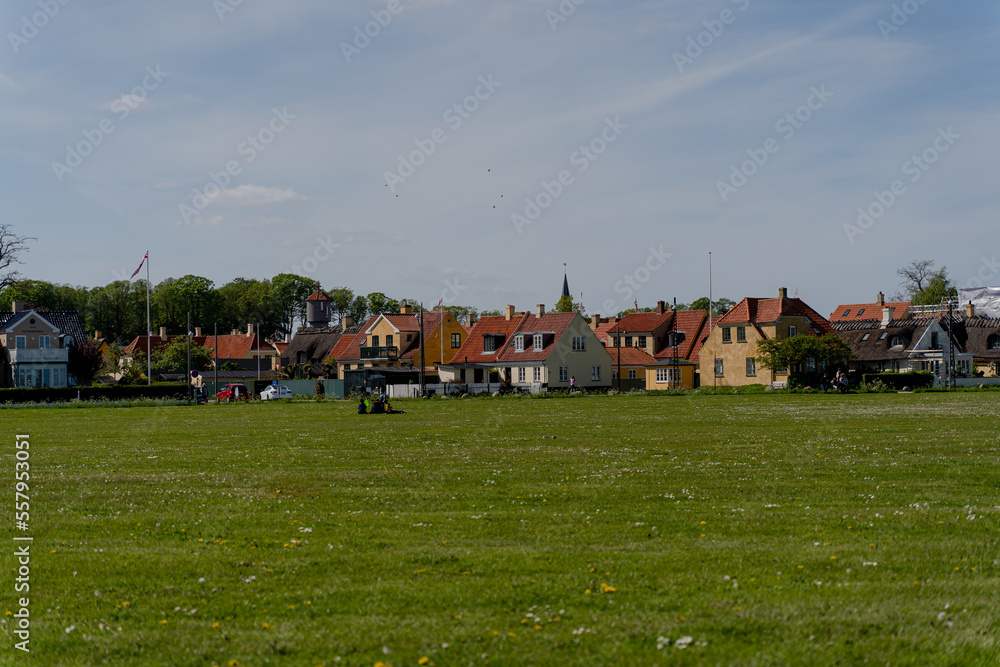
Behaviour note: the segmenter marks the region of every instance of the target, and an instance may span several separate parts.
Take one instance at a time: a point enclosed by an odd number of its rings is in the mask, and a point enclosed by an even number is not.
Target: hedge
[[[871,383],[875,381],[879,381],[897,390],[907,387],[911,389],[926,388],[934,387],[934,375],[929,372],[922,372],[915,372],[901,373],[891,372],[867,373],[862,376],[863,383]]]
[[[158,383],[151,385],[133,385],[129,386],[109,385],[101,385],[88,387],[40,388],[14,388],[0,389],[0,403],[45,403],[66,402],[78,399],[94,401],[120,401],[142,399],[182,399],[188,396],[187,384],[167,383]]]

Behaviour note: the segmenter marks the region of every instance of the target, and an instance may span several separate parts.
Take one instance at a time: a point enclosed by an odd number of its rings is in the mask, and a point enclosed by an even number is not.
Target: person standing
[[[572,392],[575,388],[575,376],[571,376],[570,381],[570,389]]]

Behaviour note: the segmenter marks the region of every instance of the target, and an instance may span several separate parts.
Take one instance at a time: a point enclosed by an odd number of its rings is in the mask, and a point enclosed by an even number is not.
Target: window
[[[791,324],[788,328],[788,337],[795,337],[797,334],[797,327]]]
[[[1000,336],[995,334],[988,337],[987,343],[988,349],[995,350],[1000,349]]]
[[[787,374],[788,370],[787,366],[779,366],[781,367],[776,367],[774,370],[775,374]]]
[[[865,333],[862,338],[861,341],[863,342],[868,340],[871,334]]]
[[[900,337],[896,336],[894,336],[890,341],[890,347],[894,347],[899,346],[902,344]]]
[[[628,379],[633,380],[637,378],[637,371],[634,369],[629,369],[628,372]]]
[[[715,377],[724,377],[724,366],[723,359],[719,358],[715,358]]]
[[[372,337],[372,341],[371,343],[372,347],[378,347],[379,345],[379,336],[373,335]]]
[[[406,337],[407,342],[411,342],[412,340],[412,334],[407,334],[407,339]]]
[[[850,309],[846,309],[843,313],[842,316],[845,317],[850,315]]]
[[[485,335],[483,341],[483,352],[491,352],[495,351],[496,347],[496,340],[493,336]]]
[[[626,336],[625,339],[625,347],[632,347],[633,341],[633,337],[631,336]]]
[[[658,368],[656,371],[656,383],[664,383],[679,384],[681,380],[681,370],[672,368]]]
[[[533,337],[533,351],[542,351],[543,347],[543,338],[542,334],[535,334]]]
[[[39,337],[39,349],[51,349],[51,340],[50,336],[43,335]]]
[[[878,340],[880,341],[885,340],[887,336],[887,332],[882,332]]]
[[[591,377],[592,381],[601,381],[601,366],[592,366],[592,375]]]
[[[537,383],[541,383],[542,379],[541,367],[537,366],[533,368],[533,381]]]
[[[722,328],[722,339],[723,343],[731,343],[731,328]]]
[[[621,343],[621,341],[620,337],[616,336],[611,338],[613,348],[614,347],[620,347]]]
[[[387,335],[385,338],[385,343],[387,347],[392,347],[393,345],[393,335]]]
[[[755,358],[749,356],[746,360],[746,374],[748,377],[752,377],[756,376],[756,363]]]
[[[586,351],[586,338],[583,336],[574,336],[572,339],[572,347],[573,351]]]
[[[518,382],[523,383],[525,382],[526,372],[526,371],[525,367],[519,367],[518,370]]]
[[[816,359],[812,358],[806,359],[806,373],[815,373],[817,369]]]
[[[860,309],[859,309],[856,315],[857,316],[862,316],[865,310],[864,308]]]
[[[567,366],[559,366],[559,382],[569,382],[569,374]]]
[[[26,336],[16,336],[16,349],[26,349]]]
[[[617,380],[619,376],[619,374],[617,368],[612,368],[612,378],[613,380]]]
[[[515,352],[524,352],[524,335],[516,335],[515,338]]]
[[[351,370],[351,365],[349,364],[345,364],[344,366],[344,370],[347,371]]]
[[[746,327],[737,327],[736,331],[737,335],[737,342],[746,342]]]
[[[645,336],[639,336],[638,339],[638,347],[644,349],[646,348],[647,341],[647,337]]]
[[[931,349],[939,349],[939,336],[937,332],[932,332],[931,337]]]
[[[451,336],[451,345],[452,349],[457,349],[461,347],[461,333],[452,333]]]

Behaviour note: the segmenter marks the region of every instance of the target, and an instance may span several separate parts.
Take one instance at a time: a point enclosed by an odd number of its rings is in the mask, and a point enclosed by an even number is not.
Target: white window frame
[[[490,335],[486,335],[483,339],[483,353],[494,352],[496,349],[496,340],[494,336]]]
[[[724,372],[724,360],[721,358],[716,358],[714,371],[717,378],[725,377]]]
[[[540,366],[534,366],[533,369],[533,380],[536,384],[542,382],[542,375],[541,370],[542,370]]]
[[[518,367],[518,383],[525,383],[526,373],[526,367]]]
[[[452,349],[457,349],[461,347],[461,333],[451,333],[451,345]]]
[[[636,369],[628,369],[628,379],[631,380],[637,379],[637,373]]]
[[[568,366],[559,366],[559,382],[569,382],[569,373]]]
[[[790,325],[788,328],[788,336],[789,338],[794,337],[797,335],[797,326],[795,325]]]
[[[543,334],[534,334],[533,339],[533,351],[543,351]]]
[[[597,365],[592,367],[592,373],[591,377],[592,381],[601,382],[601,365]]]
[[[515,337],[514,344],[515,352],[524,352],[524,336],[520,334]]]
[[[746,377],[756,377],[756,361],[754,357],[746,357]]]
[[[572,336],[572,351],[586,351],[586,336]]]
[[[722,343],[732,343],[731,329],[730,327],[722,327]]]

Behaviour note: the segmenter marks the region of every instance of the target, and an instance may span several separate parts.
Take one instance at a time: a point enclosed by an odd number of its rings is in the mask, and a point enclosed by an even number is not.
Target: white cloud
[[[212,205],[247,206],[257,206],[307,201],[307,197],[296,192],[291,187],[283,189],[275,187],[269,187],[253,185],[242,185],[235,188],[225,189],[217,196],[210,200]]]

